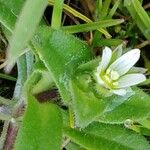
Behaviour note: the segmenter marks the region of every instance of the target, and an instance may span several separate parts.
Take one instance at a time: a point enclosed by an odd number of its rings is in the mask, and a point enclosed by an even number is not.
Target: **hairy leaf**
[[[108,150],[112,149],[117,150],[144,150],[142,149],[146,150],[150,149],[150,145],[149,144],[144,137],[141,136],[134,132],[124,128],[122,126],[116,125],[111,125],[103,124],[96,122],[95,122],[83,130],[79,130],[75,129],[67,128],[64,129],[64,133],[74,142],[78,144],[84,148],[92,150],[100,150],[98,149],[104,150]]]
[[[44,26],[40,28],[38,33],[34,36],[33,42],[38,54],[45,65],[48,69],[59,90],[62,97],[65,102],[69,101],[70,100],[68,84],[71,77],[73,76],[76,69],[79,65],[85,62],[86,62],[92,58],[92,55],[90,50],[86,44],[82,42],[78,39],[73,36],[60,31],[51,30],[50,28]]]
[[[62,119],[61,114],[58,108],[54,105],[50,103],[40,104],[33,96],[29,96],[28,100],[28,104],[24,117],[21,127],[19,130],[19,131],[16,142],[14,148],[16,150],[50,150],[54,149],[56,150],[60,150],[61,146],[62,134]]]
[[[104,121],[108,123],[123,123],[126,119],[130,119],[134,121],[138,121],[143,120],[149,117],[150,115],[150,96],[146,94],[139,89],[136,89],[135,92],[135,94],[133,95],[125,101],[120,105],[119,105],[112,110],[111,109],[113,107],[113,103],[111,106],[109,103],[110,108],[110,111],[108,111],[105,112],[99,119],[99,121]],[[107,107],[108,110],[109,110],[109,108]]]

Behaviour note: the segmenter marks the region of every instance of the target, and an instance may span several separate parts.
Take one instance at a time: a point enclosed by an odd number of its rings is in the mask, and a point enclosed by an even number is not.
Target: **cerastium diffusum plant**
[[[5,121],[0,140],[0,149],[9,150],[59,150],[63,149],[70,150],[81,150],[79,149],[94,150],[149,150],[150,146],[148,140],[144,136],[150,137],[150,96],[143,89],[148,87],[144,81],[146,80],[145,69],[140,67],[134,67],[141,64],[136,64],[140,58],[140,52],[139,47],[145,47],[142,45],[150,41],[144,41],[143,35],[149,40],[150,36],[149,32],[150,22],[150,18],[142,6],[140,0],[124,0],[124,2],[119,0],[101,0],[75,1],[76,7],[81,7],[86,10],[84,15],[67,4],[74,1],[69,1],[65,5],[63,0],[0,0],[0,22],[2,25],[0,29],[7,38],[9,42],[6,61],[0,67],[8,66],[4,69],[8,72],[10,72],[16,61],[18,74],[14,95],[11,101],[7,99],[0,97],[0,119]],[[49,16],[41,20],[45,9],[48,5],[53,6],[51,22],[51,26],[48,25]],[[134,48],[125,53],[126,49],[122,48],[121,44],[125,40],[130,40],[127,47]],[[46,15],[50,13],[52,7],[46,8]],[[98,55],[93,53],[96,48],[98,51]],[[65,18],[69,13],[69,18],[66,22]],[[81,33],[90,31],[90,35]],[[62,18],[65,23],[66,27],[62,25]],[[12,80],[8,74],[5,78]],[[87,40],[85,43],[79,36]],[[63,18],[62,17],[62,11],[64,11]],[[127,9],[125,12],[124,5]],[[141,31],[137,30],[137,26]],[[81,19],[83,24],[80,24]]]

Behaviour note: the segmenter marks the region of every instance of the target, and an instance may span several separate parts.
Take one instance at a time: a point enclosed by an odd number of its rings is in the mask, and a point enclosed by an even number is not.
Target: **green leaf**
[[[97,136],[100,136],[106,139],[114,141],[119,144],[123,145],[127,147],[127,149],[140,149],[138,150],[145,149],[149,149],[150,147],[149,143],[148,142],[145,138],[134,132],[125,128],[121,125],[103,124],[98,122],[96,122],[92,124],[85,129],[84,132],[86,132],[90,134],[93,134]]]
[[[8,71],[12,68],[16,60],[20,55],[26,51],[25,49],[28,43],[33,35],[36,28],[43,14],[43,12],[47,4],[47,0],[27,0],[24,5],[23,9],[20,15],[16,24],[15,30],[14,30],[12,38],[10,41],[10,45],[8,50],[7,57],[8,64],[6,68]]]
[[[150,40],[150,28],[149,30],[150,24],[150,18],[144,9],[139,1],[140,0],[124,0],[124,4],[127,8],[129,12],[139,28],[147,39]]]
[[[90,50],[86,44],[82,42],[78,39],[73,36],[60,31],[51,30],[50,28],[46,27],[42,26],[44,27],[40,27],[39,31],[34,37],[33,42],[38,54],[45,65],[49,71],[52,78],[55,82],[59,90],[61,95],[64,102],[70,101],[70,97],[69,93],[70,93],[68,86],[69,81],[72,76],[73,76],[76,69],[79,65],[85,62],[86,62],[92,58],[92,55]]]
[[[133,95],[125,101],[120,105],[117,106],[119,107],[114,107],[114,109],[110,109],[110,111],[106,111],[99,119],[99,121],[110,123],[123,123],[126,119],[130,119],[137,122],[145,119],[149,117],[150,115],[150,96],[145,93],[141,90],[140,89],[136,89],[135,92],[135,94]],[[114,106],[109,104],[106,106],[110,106],[110,107]],[[107,107],[106,108],[109,110],[109,108]],[[117,102],[115,101],[114,101],[115,103]]]
[[[105,101],[104,101],[101,99],[96,98],[92,92],[90,92],[87,88],[87,91],[83,91],[84,83],[85,82],[82,82],[83,84],[81,88],[82,88],[82,90],[76,85],[78,85],[77,80],[75,81],[71,81],[70,86],[72,99],[73,99],[72,105],[74,114],[75,114],[75,120],[76,126],[84,128],[85,127],[90,123],[96,119],[103,111],[105,107]]]
[[[23,121],[19,130],[14,148],[16,150],[29,150],[27,149],[36,150],[41,150],[41,149],[45,150],[54,149],[58,150],[61,148],[62,134],[62,125],[63,123],[62,114],[57,106],[53,104],[49,103],[39,103],[35,97],[31,95],[34,88],[40,79],[40,75],[41,75],[40,71],[34,70],[30,77],[26,82],[24,88],[24,95],[27,101],[27,107],[24,116]]]
[[[148,141],[138,134],[134,132],[124,128],[124,127],[117,125],[103,124],[96,122],[94,123],[93,123],[85,129],[83,130],[79,130],[75,129],[67,128],[64,129],[64,133],[74,142],[86,149],[95,150],[100,150],[98,149],[104,150],[108,150],[112,149],[117,150],[149,150],[150,148]]]
[[[46,103],[40,104],[34,97],[30,95],[28,98],[28,104],[21,127],[20,127],[16,142],[14,148],[16,150],[50,150],[54,149],[55,150],[59,150],[61,149],[62,131],[62,119],[61,114],[58,108],[54,105],[50,103]]]

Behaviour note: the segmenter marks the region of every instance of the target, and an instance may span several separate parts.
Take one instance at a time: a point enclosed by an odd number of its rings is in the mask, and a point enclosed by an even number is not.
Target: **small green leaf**
[[[62,131],[62,119],[61,114],[58,108],[54,105],[50,103],[40,104],[34,97],[30,95],[28,98],[28,104],[24,117],[21,127],[20,127],[16,142],[14,148],[16,150],[59,150],[61,149]]]
[[[33,42],[38,54],[45,65],[49,71],[50,75],[56,84],[64,101],[65,102],[70,101],[70,97],[69,93],[70,93],[68,86],[69,81],[72,76],[73,76],[76,69],[79,65],[86,62],[92,58],[92,55],[90,50],[86,44],[82,42],[78,39],[73,36],[60,31],[51,30],[50,28],[44,26],[39,28],[39,32],[34,36]]]

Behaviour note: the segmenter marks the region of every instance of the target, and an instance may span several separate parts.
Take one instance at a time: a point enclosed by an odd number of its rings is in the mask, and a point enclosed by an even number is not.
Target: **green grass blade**
[[[145,37],[149,40],[150,40],[150,18],[144,9],[141,4],[138,0],[125,0],[124,3],[124,4],[127,8],[129,12],[139,28],[142,32]]]
[[[61,25],[62,12],[64,1],[65,0],[55,0],[54,3],[53,11],[52,18],[52,23],[51,24],[52,28],[57,29],[59,29]]]
[[[105,46],[117,46],[121,44],[122,42],[123,44],[123,40],[117,39],[99,39],[101,40],[97,40],[94,44],[96,44],[93,46],[97,47],[98,45],[98,47]]]
[[[92,31],[100,28],[113,26],[119,24],[120,24],[125,21],[122,19],[115,19],[117,20],[113,19],[115,20],[109,20],[99,21],[91,23],[76,25],[62,27],[62,30],[69,33],[76,33],[81,32]]]
[[[2,73],[0,73],[0,78],[6,79],[7,80],[16,81],[16,78],[6,74]]]
[[[122,0],[117,0],[112,8],[109,13],[107,18],[112,18],[116,11],[119,6],[119,5],[121,1]]]
[[[94,22],[93,21],[84,15],[77,11],[71,7],[65,4],[64,3],[63,9],[68,12],[70,13],[74,16],[81,19],[82,20],[88,23]],[[105,35],[106,37],[110,38],[111,36],[107,31],[101,28],[97,30],[99,31]],[[49,0],[49,4],[52,5],[54,5],[54,1],[53,0]]]
[[[105,0],[102,5],[101,18],[102,19],[106,17],[108,13],[109,7],[111,3],[111,0]]]
[[[102,0],[97,0],[96,2],[96,6],[95,17],[96,19],[94,20],[99,20],[100,18],[102,6]]]

